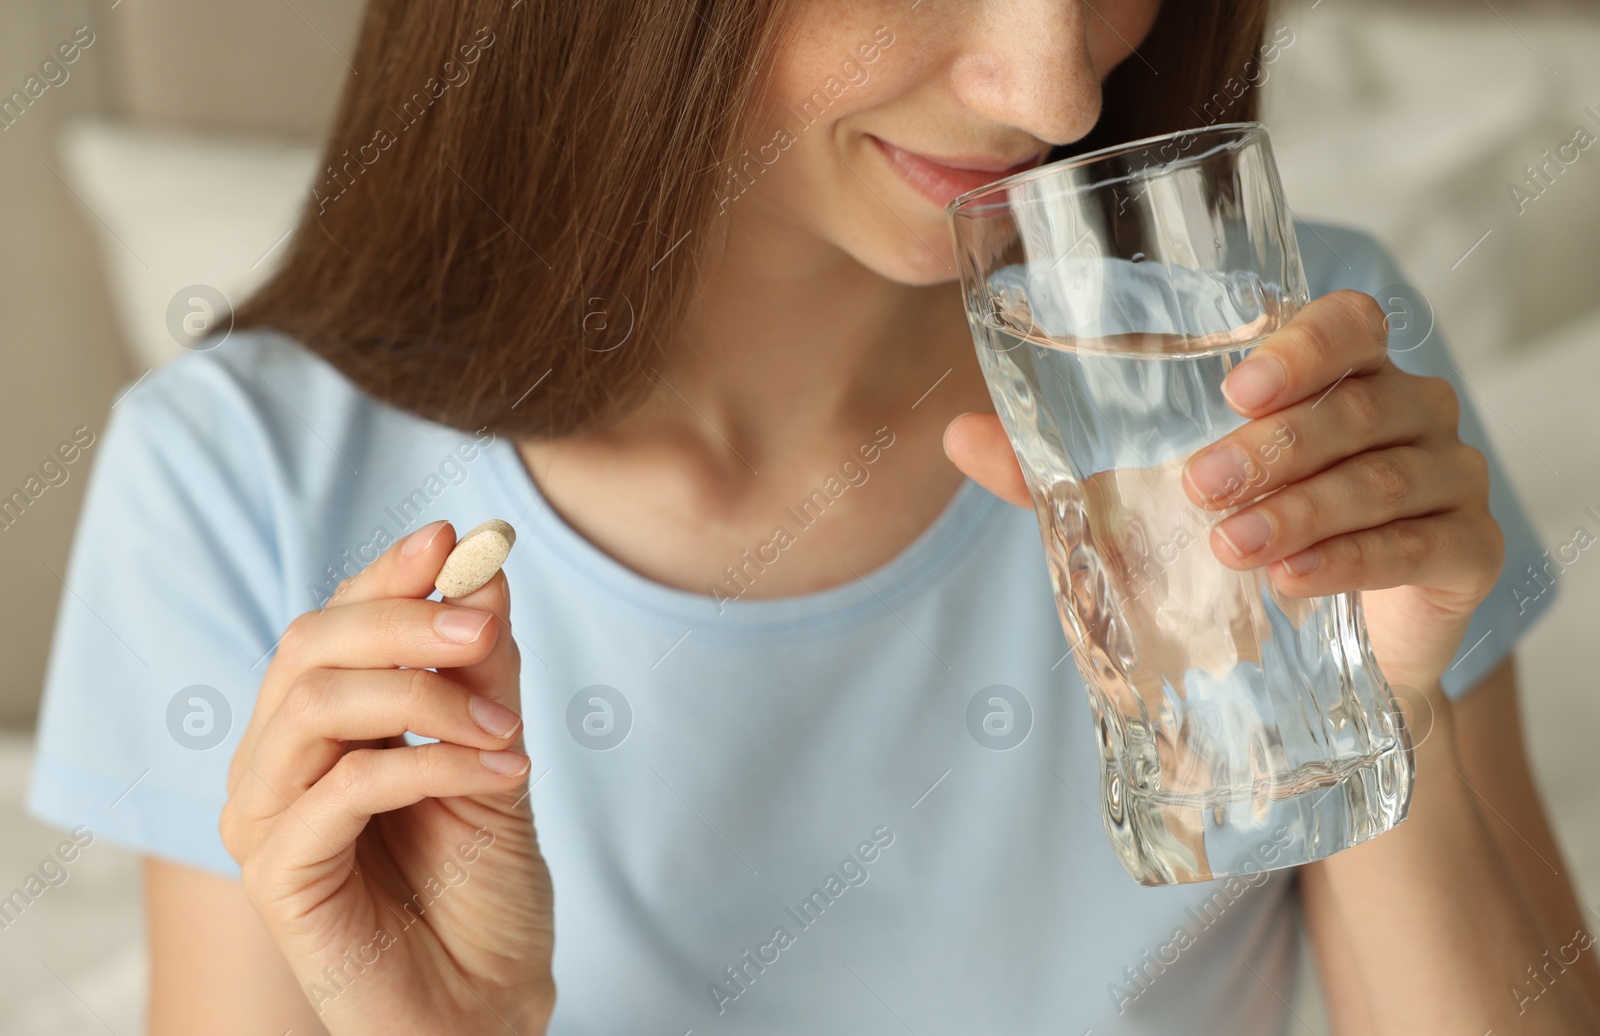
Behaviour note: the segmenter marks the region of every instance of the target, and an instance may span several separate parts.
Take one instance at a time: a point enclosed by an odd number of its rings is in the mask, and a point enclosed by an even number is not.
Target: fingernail
[[[446,520],[439,520],[424,526],[407,537],[401,549],[401,556],[408,558],[414,557],[426,550],[446,523]]]
[[[1315,570],[1320,565],[1320,553],[1314,549],[1308,549],[1284,559],[1283,564],[1290,573],[1297,576],[1303,576]]]
[[[1246,512],[1232,517],[1219,525],[1217,530],[1233,551],[1241,558],[1259,551],[1269,541],[1271,534],[1270,522],[1261,514],[1253,512]]]
[[[1194,458],[1188,463],[1187,474],[1190,481],[1201,497],[1224,501],[1239,494],[1247,483],[1246,458],[1242,450],[1230,444]]]
[[[1284,369],[1280,361],[1271,356],[1257,356],[1247,360],[1232,371],[1223,383],[1223,391],[1229,402],[1238,409],[1253,410],[1265,405],[1281,392],[1286,382]]]
[[[947,421],[945,428],[941,434],[941,443],[947,437],[949,432],[954,426],[957,423],[967,416],[970,416],[973,412],[968,411],[959,414]]]
[[[496,737],[509,737],[521,723],[520,717],[512,710],[501,704],[483,696],[474,694],[469,701],[469,711],[475,723],[486,732]]]
[[[439,614],[435,621],[436,631],[447,640],[463,644],[475,642],[495,616],[476,610],[464,609],[446,609]]]
[[[480,750],[479,754],[482,765],[492,772],[505,776],[517,776],[527,772],[531,764],[530,758],[521,753],[510,751],[488,751]]]

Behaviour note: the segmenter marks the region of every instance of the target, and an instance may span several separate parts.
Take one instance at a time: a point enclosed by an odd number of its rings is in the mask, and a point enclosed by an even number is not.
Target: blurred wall
[[[0,324],[0,383],[6,389],[0,412],[0,497],[22,488],[56,446],[81,425],[98,434],[117,385],[135,375],[119,347],[87,215],[56,173],[62,165],[50,147],[62,124],[77,116],[106,109],[115,75],[115,44],[86,0],[10,0],[0,5],[0,99],[19,89],[79,26],[91,26],[95,41],[65,68],[69,78],[47,90],[0,135]],[[70,466],[67,481],[46,491],[0,534],[0,656],[0,719],[24,718],[33,711],[62,584],[60,580],[93,447],[88,454]]]
[[[99,229],[97,216],[57,174],[63,172],[56,136],[69,120],[94,113],[131,119],[144,124],[254,132],[284,142],[311,143],[325,130],[352,54],[362,0],[6,0],[0,4],[0,100],[23,88],[29,76],[60,80],[56,70],[40,70],[81,27],[93,34],[93,42],[64,68],[68,78],[48,88],[13,122],[0,116],[0,384],[7,388],[0,408],[0,497],[22,488],[61,441],[81,426],[98,436],[118,391],[141,373],[128,358],[108,301],[107,284],[93,232]],[[0,721],[26,721],[35,711],[66,558],[93,448],[67,468],[67,481],[47,488],[0,534]]]

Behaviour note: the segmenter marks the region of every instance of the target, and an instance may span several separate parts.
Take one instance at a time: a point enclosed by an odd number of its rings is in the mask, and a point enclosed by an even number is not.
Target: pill
[[[461,537],[445,561],[436,579],[436,589],[446,598],[462,597],[482,587],[499,571],[515,541],[516,535],[512,525],[498,519],[490,519],[477,526]]]

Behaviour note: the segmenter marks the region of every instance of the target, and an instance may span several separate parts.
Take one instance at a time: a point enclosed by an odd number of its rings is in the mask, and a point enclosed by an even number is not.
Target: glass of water
[[[1141,884],[1158,885],[1244,875],[1307,863],[1375,837],[1404,820],[1414,777],[1410,737],[1369,646],[1358,594],[1296,599],[1278,594],[1262,569],[1237,573],[1212,554],[1208,529],[1256,498],[1275,461],[1294,448],[1291,435],[1265,447],[1217,512],[1194,507],[1184,492],[1181,470],[1189,455],[1246,423],[1224,401],[1223,377],[1310,299],[1298,248],[1264,125],[1250,122],[1218,125],[1134,142],[1039,167],[964,195],[948,207],[967,314],[992,400],[1020,463],[1037,512],[1057,605],[1097,723],[1103,825],[1123,866]]]

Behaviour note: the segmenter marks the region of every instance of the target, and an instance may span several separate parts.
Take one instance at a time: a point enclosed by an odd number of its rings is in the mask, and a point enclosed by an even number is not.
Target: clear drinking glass
[[[1403,820],[1410,802],[1413,772],[1410,737],[1369,646],[1359,596],[1283,598],[1261,570],[1238,573],[1220,564],[1209,547],[1209,528],[1252,500],[1275,462],[1296,448],[1287,431],[1252,460],[1245,483],[1229,488],[1226,511],[1208,512],[1190,504],[1180,481],[1183,464],[1194,451],[1245,424],[1219,390],[1225,375],[1309,300],[1304,271],[1264,125],[1252,122],[1225,124],[1133,142],[1039,167],[961,196],[949,208],[966,310],[991,396],[1023,470],[1036,508],[1058,608],[1097,721],[1103,825],[1123,866],[1141,884],[1158,885],[1243,875],[1310,862],[1379,835]]]

